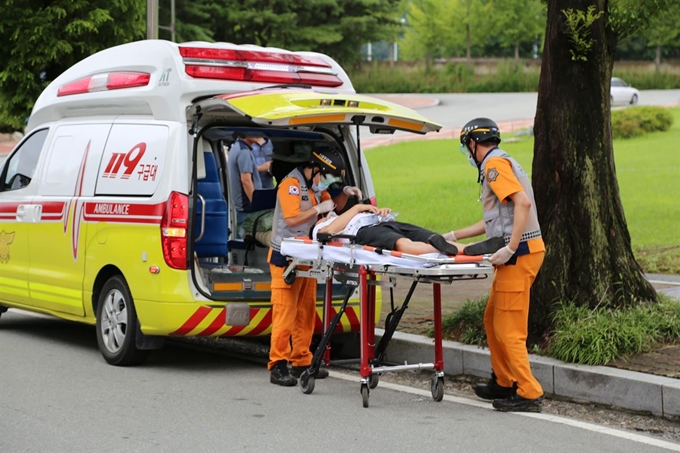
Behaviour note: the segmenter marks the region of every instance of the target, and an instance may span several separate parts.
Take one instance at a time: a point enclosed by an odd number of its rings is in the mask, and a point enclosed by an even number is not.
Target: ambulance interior
[[[193,250],[196,284],[206,297],[218,300],[229,300],[268,301],[270,297],[270,274],[267,259],[271,234],[271,223],[276,202],[276,184],[295,168],[309,161],[312,149],[320,145],[333,147],[339,150],[345,159],[346,169],[342,181],[338,181],[328,189],[333,197],[346,185],[366,186],[355,174],[343,143],[344,135],[350,136],[347,126],[330,126],[307,131],[277,128],[215,126],[206,130],[197,142],[196,157],[196,176],[193,224]],[[275,188],[256,190],[253,199],[252,211],[246,220],[243,238],[238,236],[236,212],[230,187],[228,167],[229,152],[238,134],[255,135],[269,139],[273,146],[272,164],[270,172],[274,177]],[[323,293],[323,285],[319,285],[319,298]],[[347,204],[358,201],[356,197]]]

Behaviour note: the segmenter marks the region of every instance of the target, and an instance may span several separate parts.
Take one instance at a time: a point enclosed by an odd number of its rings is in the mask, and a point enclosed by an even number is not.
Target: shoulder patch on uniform
[[[289,186],[289,194],[294,195],[299,195],[300,193],[300,188],[292,185],[293,186]]]
[[[487,172],[487,180],[490,182],[494,182],[497,178],[499,175],[499,173],[495,167],[494,168],[490,168]]]

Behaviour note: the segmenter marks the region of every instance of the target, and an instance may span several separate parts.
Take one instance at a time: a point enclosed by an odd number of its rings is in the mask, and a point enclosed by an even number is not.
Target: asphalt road
[[[447,127],[460,127],[472,118],[481,117],[490,117],[499,122],[534,118],[535,115],[538,93],[482,93],[478,94],[472,93],[463,93],[461,94],[425,94],[421,96],[440,99],[439,105],[424,108],[417,110],[424,116]],[[641,90],[639,105],[680,105],[680,90]]]
[[[145,366],[121,369],[105,364],[97,349],[94,328],[11,310],[0,318],[0,381],[3,395],[0,399],[0,451],[9,453],[142,452],[194,451],[199,452],[349,452],[363,450],[381,452],[429,451],[434,452],[606,452],[627,453],[680,451],[679,445],[631,433],[616,431],[542,414],[521,415],[494,412],[487,403],[448,396],[440,404],[433,401],[429,393],[382,383],[371,393],[369,409],[362,407],[357,378],[334,372],[329,379],[318,381],[313,395],[303,395],[299,388],[283,388],[269,384],[264,365],[230,357],[212,350],[196,349],[176,342],[153,354]]]

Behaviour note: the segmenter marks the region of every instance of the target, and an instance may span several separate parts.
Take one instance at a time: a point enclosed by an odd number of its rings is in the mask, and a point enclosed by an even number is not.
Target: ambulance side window
[[[29,185],[33,177],[46,138],[48,133],[48,129],[44,129],[36,132],[25,140],[17,151],[9,158],[2,176],[0,180],[0,192],[15,190],[23,188]]]

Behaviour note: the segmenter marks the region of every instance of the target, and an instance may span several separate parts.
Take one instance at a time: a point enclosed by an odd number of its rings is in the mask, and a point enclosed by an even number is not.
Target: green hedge
[[[673,122],[673,116],[669,109],[663,107],[651,106],[644,106],[642,107],[632,107],[621,110],[612,111],[612,130],[613,138],[631,138],[639,136],[649,132],[669,130]]]

